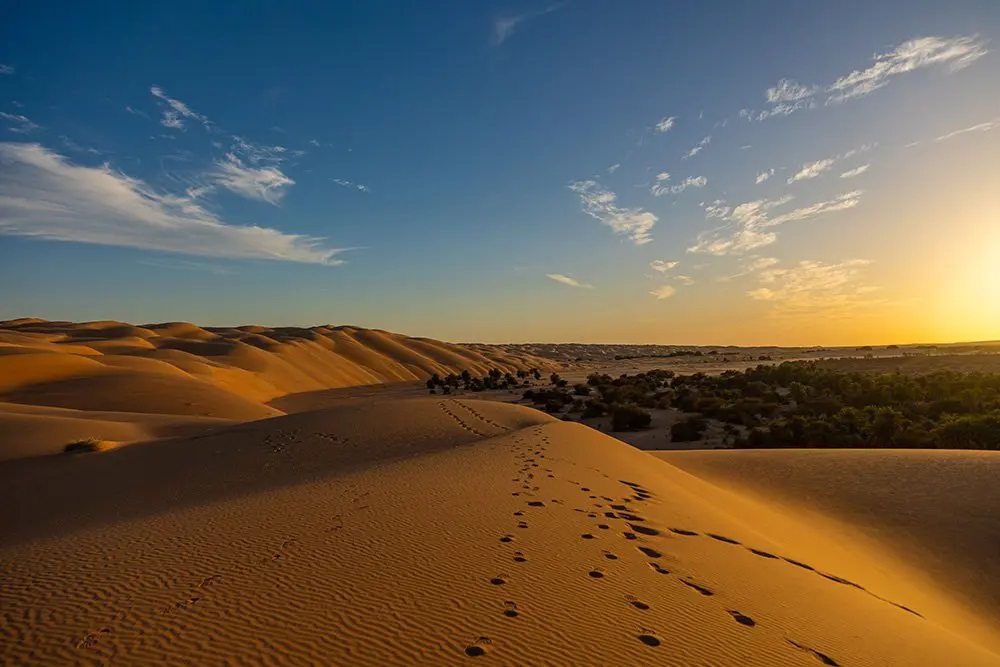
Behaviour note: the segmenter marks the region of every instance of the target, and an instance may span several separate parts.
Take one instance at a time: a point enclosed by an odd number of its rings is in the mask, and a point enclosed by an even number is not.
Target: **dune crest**
[[[495,367],[507,372],[552,366],[550,361],[523,354],[485,353],[444,342],[355,327],[270,328],[255,326],[232,328],[204,328],[181,322],[137,326],[113,321],[77,323],[23,319],[0,322],[0,460],[57,452],[69,437],[105,437],[126,442],[185,432],[186,428],[213,419],[248,421],[284,414],[269,402],[289,395],[351,386],[420,380],[434,373],[445,375],[466,370],[480,376]],[[3,410],[4,403],[39,407],[29,418],[23,410]],[[52,435],[46,435],[40,421],[43,415],[54,417]],[[31,442],[17,435],[23,427],[31,430]],[[114,424],[105,430],[101,422]]]

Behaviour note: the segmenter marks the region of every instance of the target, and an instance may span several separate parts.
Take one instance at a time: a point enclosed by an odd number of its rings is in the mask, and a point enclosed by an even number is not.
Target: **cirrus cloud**
[[[562,274],[546,274],[547,277],[552,280],[561,284],[576,288],[593,289],[592,285],[580,281],[570,276]]]

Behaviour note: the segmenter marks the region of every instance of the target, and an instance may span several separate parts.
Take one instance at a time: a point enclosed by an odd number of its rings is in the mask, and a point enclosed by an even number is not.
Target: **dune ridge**
[[[452,665],[475,661],[503,665],[719,665],[815,667],[907,665],[989,667],[1000,660],[981,640],[998,635],[970,636],[934,584],[894,569],[890,560],[862,570],[842,553],[861,561],[872,554],[848,539],[835,554],[807,549],[809,542],[830,543],[821,528],[800,520],[794,534],[733,499],[735,494],[585,426],[564,423],[529,408],[484,401],[429,397],[398,402],[376,400],[238,425],[208,436],[144,444],[92,456],[29,459],[0,465],[0,509],[36,479],[33,502],[2,522],[12,528],[0,538],[6,588],[0,639],[10,664],[351,664]],[[775,505],[773,511],[794,522],[794,509]]]
[[[494,367],[509,372],[531,368],[550,369],[552,362],[525,354],[473,351],[454,344],[352,326],[203,328],[184,322],[136,325],[112,321],[73,323],[28,318],[0,322],[0,433],[0,460],[55,452],[70,438],[96,435],[122,441],[134,441],[178,433],[211,419],[248,421],[282,415],[283,411],[268,404],[280,397],[335,388],[419,380],[436,373],[445,375],[466,370],[481,376]],[[1,407],[16,404],[38,407],[32,414]],[[56,427],[47,435],[40,421],[47,416]],[[113,413],[118,416],[101,421],[100,413]]]

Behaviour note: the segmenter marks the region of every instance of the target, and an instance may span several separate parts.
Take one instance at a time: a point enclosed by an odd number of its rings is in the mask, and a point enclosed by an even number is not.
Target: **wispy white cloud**
[[[282,165],[289,154],[288,148],[278,145],[259,144],[235,135],[230,147],[222,158],[215,160],[213,167],[205,176],[205,183],[198,183],[200,187],[216,186],[224,188],[240,196],[276,205],[281,201],[295,181],[283,172]]]
[[[194,120],[209,128],[212,124],[206,117],[192,110],[188,105],[181,101],[170,97],[157,84],[150,87],[151,94],[162,102],[164,106],[161,124],[167,128],[183,130],[185,126],[185,119]]]
[[[671,116],[662,118],[654,127],[655,132],[660,133],[664,133],[670,131],[674,126],[676,121],[676,117]]]
[[[224,159],[216,161],[215,167],[209,175],[212,182],[236,194],[276,205],[284,197],[288,188],[296,182],[286,175],[276,166],[256,166],[246,162],[236,154],[231,152],[226,154]]]
[[[335,256],[343,250],[323,247],[323,239],[287,233],[271,228],[230,224],[191,198],[158,191],[142,181],[115,170],[108,165],[89,167],[73,164],[64,157],[36,143],[0,143],[0,234],[54,240],[139,248],[202,256],[267,259],[331,265],[342,263]]]
[[[1000,127],[1000,118],[993,120],[978,124],[970,127],[947,133],[936,138],[935,141],[944,141],[963,134],[977,132],[986,132]]]
[[[0,64],[0,75],[12,75],[16,71],[14,66],[6,64]]]
[[[677,293],[677,289],[671,285],[662,285],[650,291],[649,294],[653,295],[658,300],[662,300],[667,299],[673,296]]]
[[[126,112],[131,114],[136,115],[149,119],[149,115],[145,112],[141,110],[138,110],[126,104],[125,108]]]
[[[321,145],[319,141],[315,139],[310,139],[308,143],[313,146],[316,147],[320,147],[320,145]]]
[[[812,162],[804,163],[796,173],[788,179],[787,183],[790,184],[800,181],[813,179],[828,171],[838,162],[849,159],[857,155],[871,150],[877,147],[878,143],[872,143],[859,146],[849,150],[844,153]],[[868,168],[866,164],[865,167],[853,175],[858,175]]]
[[[841,173],[840,178],[852,178],[860,175],[869,170],[870,164],[865,164],[857,167],[853,169]]]
[[[368,193],[372,190],[366,185],[355,183],[345,179],[336,178],[331,180],[335,183],[343,187],[353,189],[361,192]]]
[[[691,158],[701,152],[711,141],[711,135],[705,137],[700,141],[686,153],[683,157],[683,159]]]
[[[793,200],[791,196],[784,196],[778,199],[762,199],[743,203],[729,210],[721,204],[715,204],[718,215],[707,217],[718,217],[725,220],[727,224],[699,235],[695,244],[686,250],[690,253],[704,253],[718,255],[741,254],[774,243],[778,237],[773,228],[790,222],[810,219],[828,213],[851,208],[859,204],[863,191],[856,190],[775,216],[771,215],[773,210]]]
[[[774,175],[775,170],[773,168],[768,170],[758,173],[755,180],[755,184],[760,184],[766,182],[770,177]]]
[[[830,169],[836,161],[833,157],[803,164],[799,171],[789,178],[787,182],[789,184],[803,180],[807,180],[815,178],[824,172]]]
[[[721,276],[717,279],[721,282],[726,282],[743,276],[750,275],[778,264],[779,260],[773,257],[751,256],[743,259],[740,265],[740,269],[737,273]]]
[[[612,174],[616,171],[621,167],[621,163],[616,163],[607,168],[607,173]]]
[[[853,259],[837,263],[825,263],[817,261],[801,261],[790,268],[776,267],[777,261],[757,273],[759,286],[747,292],[752,299],[771,303],[774,313],[789,316],[812,315],[821,309],[824,317],[841,317],[849,315],[861,308],[886,303],[881,299],[873,299],[870,295],[880,289],[875,286],[863,284],[860,279],[864,269],[870,264],[870,260]]]
[[[39,128],[39,126],[23,115],[0,112],[0,118],[12,124],[7,126],[8,131],[20,134],[27,134]]]
[[[889,52],[875,55],[870,66],[839,77],[829,85],[802,84],[789,79],[782,79],[773,87],[766,90],[765,97],[771,108],[758,112],[745,109],[740,112],[741,117],[757,121],[780,115],[788,115],[797,111],[822,105],[837,104],[867,95],[889,84],[894,77],[919,69],[942,65],[953,71],[966,67],[987,53],[985,41],[975,35],[955,37],[930,36],[912,39],[897,46]]]
[[[683,285],[688,286],[695,284],[695,280],[689,276],[680,274],[673,277],[678,282]]]
[[[571,287],[577,288],[592,289],[592,285],[580,281],[570,276],[561,274],[546,274],[549,279]]]
[[[689,188],[701,188],[708,184],[707,178],[703,176],[692,177],[688,177],[676,185],[668,186],[665,181],[669,178],[669,173],[663,172],[656,177],[657,181],[651,188],[651,192],[654,196],[659,197],[668,194],[678,194],[683,192]],[[661,179],[664,175],[666,177]]]
[[[503,17],[494,20],[490,43],[494,46],[501,46],[517,30],[519,26],[528,21],[556,11],[567,5],[569,2],[562,2],[548,6],[543,9],[518,15]]]
[[[79,153],[85,153],[93,155],[99,155],[102,153],[98,149],[91,147],[86,147],[79,144],[68,137],[64,136],[59,136],[60,140],[67,149]]]
[[[625,236],[639,246],[652,241],[650,232],[658,220],[657,216],[640,208],[623,208],[616,205],[617,197],[615,193],[602,188],[595,180],[585,180],[572,183],[568,187],[580,196],[584,212],[611,228],[617,234]]]
[[[650,268],[661,273],[666,273],[680,265],[678,261],[655,260],[649,263]]]

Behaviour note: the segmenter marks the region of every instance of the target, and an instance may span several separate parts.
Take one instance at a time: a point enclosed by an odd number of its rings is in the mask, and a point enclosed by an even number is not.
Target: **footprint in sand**
[[[737,611],[733,610],[728,610],[728,613],[733,617],[735,621],[741,624],[749,627],[753,627],[756,625],[755,621],[751,618]]]
[[[503,615],[509,618],[515,618],[519,616],[519,611],[518,611],[516,603],[512,601],[505,601]]]
[[[505,576],[497,576],[490,579],[490,584],[497,586],[503,585],[507,583]]]
[[[650,647],[655,647],[660,646],[661,642],[651,631],[645,630],[637,636],[640,642]]]
[[[637,538],[636,534],[631,532],[624,532],[623,535],[627,540],[636,540]]]
[[[749,551],[754,554],[758,556],[770,559],[777,559],[778,556],[762,550],[751,548],[750,547]]]
[[[584,539],[588,540],[595,539],[595,536],[589,533],[581,534],[581,538]]]
[[[626,600],[630,603],[629,604],[637,609],[645,611],[650,609],[649,605],[639,600],[633,596],[626,596]]]
[[[629,526],[634,532],[649,536],[656,536],[660,534],[659,530],[651,528],[644,526],[632,524],[630,522]]]
[[[522,563],[527,562],[527,559],[522,552],[515,552],[513,559],[515,562]]]
[[[676,534],[687,536],[695,536],[699,534],[697,532],[679,528],[669,528],[670,531]]]
[[[508,534],[508,535],[501,536],[500,541],[504,543],[509,543],[515,540],[513,536]]]
[[[707,536],[718,541],[724,542],[730,544],[736,545],[740,545],[741,543],[734,539],[724,536],[717,534],[710,533],[706,533]]]
[[[606,559],[613,560],[618,560],[619,557],[615,554],[611,552],[604,552],[604,556]]]
[[[787,640],[792,646],[802,651],[812,655],[823,664],[829,667],[839,667],[839,663],[827,655],[816,650],[801,644],[792,640]]]
[[[529,527],[526,521],[519,521],[518,524],[517,528],[525,529]]]
[[[466,647],[464,651],[467,656],[472,657],[479,657],[484,655],[487,653],[488,649],[492,642],[488,637],[479,637],[476,642]]]
[[[681,583],[695,590],[699,593],[705,596],[713,596],[715,592],[706,587],[691,581],[683,579],[680,579]]]
[[[587,573],[592,578],[599,579],[605,576],[604,572],[602,568],[595,568]]]
[[[660,558],[664,555],[662,553],[650,547],[641,546],[637,548],[639,551],[648,557],[653,558]]]

